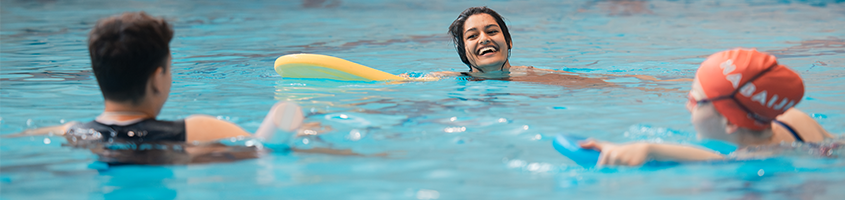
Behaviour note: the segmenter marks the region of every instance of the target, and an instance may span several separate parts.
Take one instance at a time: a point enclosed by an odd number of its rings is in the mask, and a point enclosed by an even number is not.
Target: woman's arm
[[[21,132],[5,136],[3,137],[21,137],[25,136],[46,135],[50,134],[59,135],[64,135],[70,127],[79,123],[80,122],[69,122],[64,124],[55,126],[45,127],[33,129],[29,129]]]
[[[601,153],[597,166],[608,165],[617,165],[638,166],[644,164],[649,158],[662,161],[700,161],[707,160],[724,159],[724,155],[711,151],[683,145],[644,143],[642,142],[618,145],[613,143],[592,141],[592,140],[581,144],[582,148],[599,150]]]
[[[646,75],[628,75],[624,74],[620,75],[614,74],[595,74],[597,75],[611,77],[631,77],[639,79],[645,81],[662,82],[673,81],[681,81],[690,82],[694,80],[689,78],[684,78],[672,79],[662,80],[652,76]],[[514,68],[521,68],[533,70],[538,71],[551,72],[564,73],[575,74],[579,74],[580,73],[568,72],[570,71],[556,70],[550,69],[536,68],[532,66],[514,66]]]

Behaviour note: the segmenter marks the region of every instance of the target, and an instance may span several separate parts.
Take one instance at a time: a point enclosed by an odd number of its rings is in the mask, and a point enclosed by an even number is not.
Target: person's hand
[[[607,142],[601,142],[593,140],[590,140],[579,144],[581,147],[587,149],[594,149],[601,152],[597,165],[597,166],[610,165],[640,166],[645,163],[649,156],[649,143],[632,143],[619,145]]]
[[[446,71],[442,71],[438,72],[431,72],[424,75],[423,78],[439,78],[453,76],[460,76],[461,74],[460,72]]]
[[[317,122],[308,122],[310,123],[305,123],[300,127],[296,130],[296,136],[298,137],[312,135],[319,135],[333,130],[331,126],[323,126],[321,123]]]

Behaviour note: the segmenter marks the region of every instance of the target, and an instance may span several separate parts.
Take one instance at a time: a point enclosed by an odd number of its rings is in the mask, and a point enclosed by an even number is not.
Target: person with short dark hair
[[[155,142],[196,143],[215,142],[226,138],[253,137],[268,139],[279,129],[291,131],[302,125],[303,116],[300,107],[291,102],[280,102],[272,107],[254,136],[235,124],[205,115],[193,115],[181,120],[165,121],[156,119],[169,95],[171,87],[171,56],[169,44],[174,34],[170,24],[163,19],[150,16],[143,12],[130,12],[99,20],[89,34],[88,46],[92,68],[103,95],[105,107],[103,113],[90,122],[84,123],[73,122],[60,126],[25,131],[22,135],[45,134],[49,132],[63,134],[74,142],[101,143],[146,143]],[[172,163],[171,161],[152,164]]]

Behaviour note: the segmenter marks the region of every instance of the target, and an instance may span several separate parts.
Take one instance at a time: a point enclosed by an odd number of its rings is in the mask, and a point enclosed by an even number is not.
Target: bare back
[[[817,122],[811,117],[805,113],[795,108],[791,108],[781,115],[776,118],[780,121],[789,126],[806,142],[820,142],[825,139],[834,137],[828,132]],[[773,122],[772,126],[772,130],[774,134],[773,142],[786,141],[794,141],[795,139],[791,132],[785,127]]]

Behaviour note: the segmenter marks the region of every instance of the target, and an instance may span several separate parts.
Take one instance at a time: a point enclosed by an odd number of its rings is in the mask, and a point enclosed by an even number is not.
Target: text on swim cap
[[[795,105],[795,101],[792,101],[786,98],[781,99],[780,103],[775,103],[779,98],[777,94],[773,94],[770,99],[767,100],[767,90],[760,91],[759,93],[754,94],[757,88],[753,83],[750,82],[743,85],[743,87],[739,89],[739,93],[746,97],[750,97],[753,102],[757,102],[766,107],[772,109],[785,111]],[[728,74],[734,71],[736,67],[730,59],[720,64],[720,68],[723,69],[722,72],[726,79],[731,83],[735,90],[741,80],[742,76],[741,74]]]
[[[734,89],[736,89],[742,77],[742,74],[731,74],[729,75],[730,72],[733,72],[736,68],[735,64],[734,66],[731,59],[730,61],[730,59],[720,64],[720,68],[724,70],[722,72],[724,76],[725,75],[726,75],[726,79],[731,83]]]

